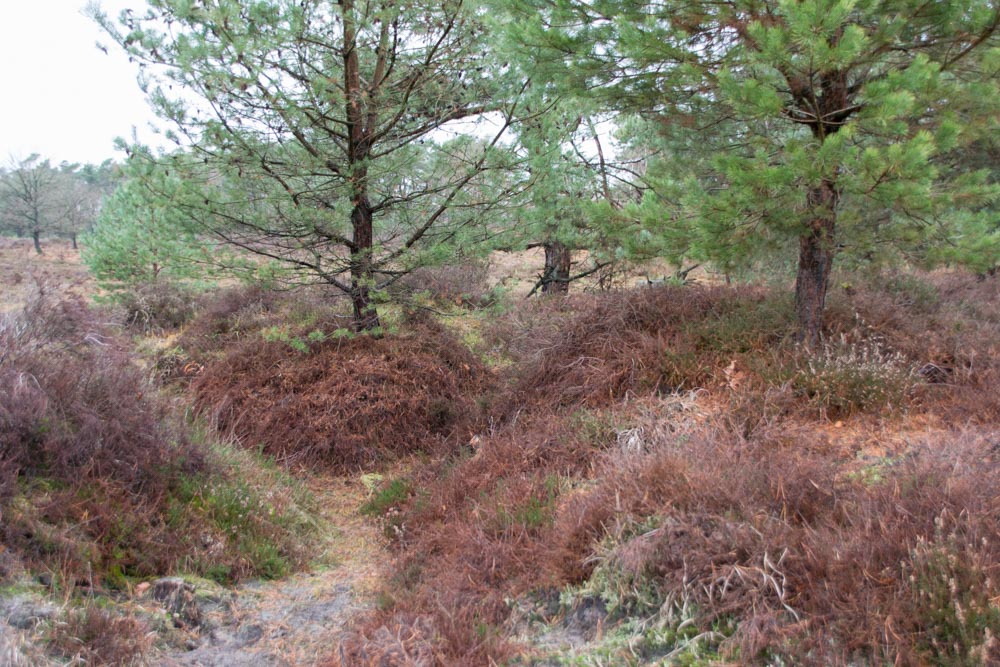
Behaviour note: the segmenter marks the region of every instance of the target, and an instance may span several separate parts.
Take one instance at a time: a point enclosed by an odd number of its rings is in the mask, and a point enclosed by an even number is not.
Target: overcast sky
[[[129,137],[134,126],[145,140],[153,138],[146,128],[154,119],[136,82],[137,67],[102,33],[99,27],[82,13],[87,0],[0,0],[0,164],[6,165],[9,156],[22,158],[36,152],[56,163],[63,161],[99,163],[107,158],[124,158],[113,148],[114,137]],[[100,0],[101,7],[115,18],[123,7],[143,7],[143,0]],[[95,46],[98,41],[108,47],[108,55]]]

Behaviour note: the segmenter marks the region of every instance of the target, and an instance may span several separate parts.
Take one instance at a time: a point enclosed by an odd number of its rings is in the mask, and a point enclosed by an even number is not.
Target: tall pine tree
[[[441,238],[456,239],[463,226],[476,223],[478,202],[464,201],[461,209],[454,206],[463,191],[480,181],[493,165],[515,104],[496,86],[500,74],[486,52],[480,10],[465,0],[394,2],[390,0],[255,0],[151,0],[147,13],[123,12],[118,25],[95,12],[105,29],[145,68],[147,82],[156,111],[175,126],[173,137],[197,159],[159,159],[203,193],[199,210],[186,211],[206,232],[236,247],[279,262],[302,277],[332,285],[351,297],[357,330],[376,330],[380,322],[372,294],[398,278],[413,256]],[[449,123],[479,119],[495,111],[488,138],[473,152],[455,151],[440,133]],[[450,162],[426,157],[437,148],[456,158]],[[428,165],[448,168],[438,173],[426,173]]]
[[[940,158],[997,125],[1000,6],[995,0],[928,2],[913,0],[668,0],[656,3],[639,0],[517,0],[510,28],[539,61],[539,73],[598,99],[610,108],[637,113],[713,138],[704,145],[715,150],[699,179],[688,182],[683,204],[696,219],[695,233],[706,252],[733,259],[765,240],[797,243],[796,307],[802,340],[814,344],[820,336],[823,310],[835,256],[847,246],[870,250],[924,243],[947,242],[947,220],[956,213],[963,219],[991,209],[982,203],[997,193],[985,184],[985,174],[956,173],[941,167]]]

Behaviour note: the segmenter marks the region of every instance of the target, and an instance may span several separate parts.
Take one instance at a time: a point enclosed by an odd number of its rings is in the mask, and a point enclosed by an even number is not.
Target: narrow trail
[[[165,651],[155,663],[171,667],[293,667],[311,665],[333,653],[353,616],[374,606],[382,570],[389,559],[386,542],[377,528],[358,514],[358,509],[365,499],[368,490],[355,478],[319,477],[308,481],[330,531],[322,537],[323,546],[319,561],[328,564],[316,570],[273,581],[252,581],[237,586],[223,599],[206,611],[201,625],[186,638],[187,649]]]

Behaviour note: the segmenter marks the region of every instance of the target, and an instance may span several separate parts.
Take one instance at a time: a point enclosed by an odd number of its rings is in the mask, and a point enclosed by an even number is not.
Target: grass
[[[78,297],[89,296],[95,292],[96,285],[80,261],[78,252],[73,250],[68,241],[51,239],[44,242],[44,254],[36,255],[31,239],[16,239],[0,236],[0,284],[5,285],[0,297],[0,313],[16,311],[23,307],[36,291],[38,282],[48,283],[58,292]]]
[[[223,584],[230,584],[249,576],[267,579],[280,578],[302,567],[309,560],[310,546],[317,538],[321,525],[317,518],[318,511],[310,494],[302,485],[256,457],[251,451],[239,456],[231,447],[216,447],[217,455],[226,460],[229,474],[195,477],[187,480],[171,499],[167,511],[167,523],[180,531],[200,530],[202,543],[208,543],[210,554],[184,558],[184,570]]]
[[[855,343],[849,341],[843,334],[837,339],[827,342],[814,354],[800,355],[794,370],[789,377],[793,388],[807,397],[810,403],[818,408],[825,417],[838,418],[861,412],[901,410],[905,408],[909,392],[919,380],[915,371],[902,354],[888,350],[878,339],[867,338]]]
[[[409,482],[404,479],[392,479],[375,490],[371,498],[364,503],[359,510],[362,514],[373,517],[382,517],[392,508],[402,505],[408,498],[412,490]]]
[[[148,624],[132,615],[118,613],[93,605],[68,610],[61,619],[55,622],[49,629],[47,643],[50,651],[63,659],[90,665],[114,667],[141,664],[144,656],[152,648],[155,635]]]

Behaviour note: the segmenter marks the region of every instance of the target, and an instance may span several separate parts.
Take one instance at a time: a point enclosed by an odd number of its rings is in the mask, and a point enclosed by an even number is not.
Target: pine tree
[[[601,180],[578,150],[580,128],[586,127],[585,109],[556,98],[547,100],[543,90],[536,90],[532,96],[533,104],[544,110],[518,126],[518,143],[526,155],[525,161],[530,183],[518,230],[522,247],[544,249],[544,265],[531,295],[539,290],[545,295],[562,295],[569,291],[570,283],[601,268],[607,261],[600,225],[594,224],[593,212],[600,195],[598,184]],[[593,266],[573,273],[573,253],[581,250],[590,251]]]
[[[380,323],[373,296],[413,265],[413,258],[442,238],[457,238],[463,226],[477,223],[477,206],[491,207],[494,201],[467,202],[461,211],[453,204],[501,159],[503,137],[516,104],[497,88],[500,67],[487,57],[480,10],[464,0],[398,3],[385,0],[263,0],[250,3],[234,0],[159,0],[143,15],[123,13],[120,28],[96,12],[105,29],[146,69],[147,83],[157,112],[177,128],[172,136],[196,159],[158,157],[169,169],[184,170],[186,181],[203,193],[199,211],[188,210],[188,217],[202,226],[202,232],[244,250],[279,262],[298,276],[332,285],[351,298],[357,330],[377,330]],[[451,154],[453,147],[441,134],[450,123],[480,119],[494,111],[489,139],[451,163],[449,170],[428,174],[426,169],[446,162],[427,158],[428,150]]]
[[[189,196],[180,180],[164,173],[134,173],[105,200],[92,230],[83,236],[82,259],[103,288],[111,290],[132,289],[167,280],[175,282],[201,277],[212,256],[218,264],[220,248],[213,248],[197,235],[185,216],[183,197]],[[152,182],[157,184],[152,190],[148,187]]]
[[[516,3],[511,28],[538,59],[540,72],[570,89],[583,90],[610,108],[659,119],[683,135],[712,137],[703,144],[716,153],[700,163],[707,168],[685,183],[682,213],[695,216],[692,238],[706,253],[732,261],[764,244],[797,243],[796,307],[802,340],[814,344],[819,338],[825,299],[836,254],[850,248],[859,256],[891,247],[906,249],[948,241],[950,220],[980,216],[997,192],[986,183],[986,174],[948,173],[938,159],[997,126],[1000,6],[993,0],[924,3],[911,0],[684,0],[653,3],[634,0],[522,0]]]

